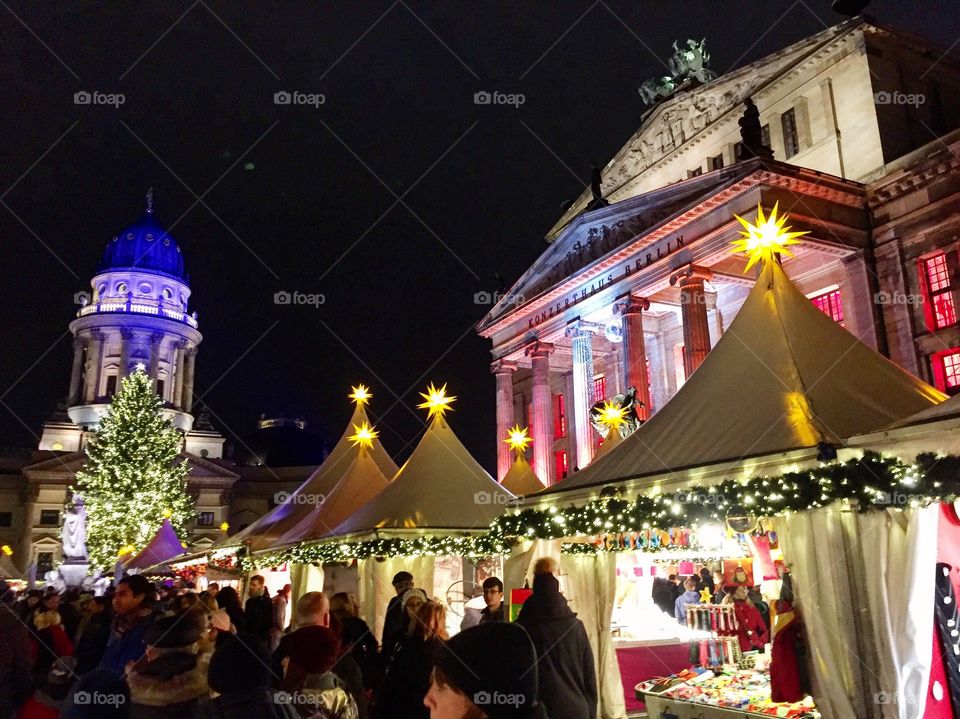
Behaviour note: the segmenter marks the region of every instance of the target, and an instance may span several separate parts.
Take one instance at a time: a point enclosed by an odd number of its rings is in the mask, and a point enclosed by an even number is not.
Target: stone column
[[[859,339],[873,349],[879,349],[877,326],[880,322],[879,304],[876,300],[878,293],[873,289],[875,284],[871,279],[865,258],[862,250],[841,260],[844,276],[839,285],[843,312],[844,326]]]
[[[666,368],[663,355],[663,334],[658,332],[648,336],[645,349],[649,359],[650,375],[650,397],[652,408],[657,411],[663,407],[669,396],[666,381]]]
[[[182,409],[183,405],[183,397],[182,399],[183,387],[184,361],[185,341],[182,340],[174,345],[174,357],[175,369],[174,386],[172,398],[173,405],[178,409]]]
[[[197,347],[189,347],[185,350],[186,354],[184,376],[182,406],[182,410],[188,414],[192,411],[194,387],[194,380],[195,360],[197,353]]]
[[[615,304],[615,313],[620,314],[622,331],[623,373],[625,381],[625,390],[635,386],[640,405],[637,411],[639,419],[646,420],[650,415],[650,397],[645,347],[644,343],[642,311],[649,309],[650,303],[646,298],[640,298],[629,295]]]
[[[512,465],[511,449],[506,442],[508,431],[515,421],[514,417],[513,394],[513,374],[517,367],[516,362],[500,359],[491,364],[491,372],[496,376],[497,456],[497,480],[501,482]]]
[[[93,404],[98,396],[102,369],[105,337],[101,331],[95,329],[90,331],[90,349],[87,354],[87,365],[85,375],[85,404]]]
[[[118,369],[117,380],[117,391],[120,390],[122,378],[126,376],[129,372],[129,368],[131,344],[134,341],[135,335],[133,331],[128,329],[121,329],[121,351]]]
[[[531,358],[533,377],[532,404],[533,421],[532,433],[534,462],[533,466],[537,476],[548,487],[556,480],[552,455],[553,435],[553,402],[549,374],[549,354],[555,349],[552,344],[535,341],[525,349],[525,354]]]
[[[691,264],[671,275],[670,280],[671,285],[679,284],[681,309],[683,321],[684,353],[685,373],[687,380],[704,360],[711,348],[709,326],[704,288],[704,281],[712,279],[712,272],[706,268]]]
[[[150,354],[150,360],[148,369],[148,373],[151,379],[156,383],[158,375],[161,345],[164,335],[161,331],[151,335],[149,348]]]
[[[68,406],[73,406],[79,404],[83,364],[84,348],[86,343],[84,338],[78,336],[73,338],[73,346],[74,352],[71,370],[71,374],[70,385],[68,395]]]
[[[574,395],[573,400],[573,414],[577,437],[577,449],[576,466],[583,470],[591,461],[595,452],[595,443],[593,431],[590,422],[590,412],[594,403],[592,343],[592,333],[582,321],[578,320],[567,326],[566,335],[572,339]]]

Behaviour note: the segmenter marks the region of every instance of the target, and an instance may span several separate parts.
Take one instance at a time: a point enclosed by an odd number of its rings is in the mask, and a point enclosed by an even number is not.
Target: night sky
[[[227,437],[251,433],[261,412],[305,417],[313,429],[335,441],[351,411],[346,395],[354,382],[369,383],[375,395],[371,408],[387,450],[402,462],[424,429],[423,412],[413,408],[427,382],[446,382],[457,400],[450,425],[489,472],[495,469],[494,379],[489,371],[490,345],[471,329],[490,307],[474,304],[475,293],[513,282],[546,247],[543,236],[588,179],[590,163],[605,164],[636,130],[644,107],[636,90],[644,80],[662,73],[674,40],[706,38],[715,72],[724,73],[839,22],[828,0],[785,2],[395,2],[220,3],[199,1],[151,3],[0,3],[0,65],[3,93],[0,153],[0,234],[3,243],[0,372],[0,445],[35,446],[40,425],[67,391],[72,351],[67,327],[108,240],[140,216],[145,189],[155,187],[157,216],[182,246],[204,339],[198,356],[196,390]],[[869,14],[950,47],[960,35],[960,8],[953,3],[874,1]],[[320,308],[275,305],[273,293],[284,290],[325,295]],[[474,104],[478,90],[524,94],[520,108]],[[285,90],[325,96],[320,107],[275,105],[274,93]],[[124,94],[120,108],[74,104],[77,91]]]

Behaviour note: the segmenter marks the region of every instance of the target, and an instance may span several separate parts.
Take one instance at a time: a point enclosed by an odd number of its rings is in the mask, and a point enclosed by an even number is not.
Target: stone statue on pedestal
[[[750,97],[744,99],[745,110],[738,122],[743,146],[742,155],[740,159],[744,160],[756,157],[773,159],[773,151],[763,143],[762,130],[758,109]]]
[[[61,537],[64,557],[68,560],[86,561],[88,555],[86,545],[86,513],[82,498],[79,494],[75,494],[65,513]]]

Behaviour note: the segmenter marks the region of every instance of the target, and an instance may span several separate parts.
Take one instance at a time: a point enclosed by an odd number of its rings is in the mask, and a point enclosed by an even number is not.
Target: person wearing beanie
[[[339,654],[339,636],[334,635],[333,654],[328,653],[326,643],[330,641],[331,628],[323,626],[305,626],[283,638],[280,645],[285,645],[287,654],[283,661],[284,673],[279,692],[274,696],[276,701],[293,705],[303,718],[318,716],[327,719],[358,719],[358,707],[347,688],[331,669]]]
[[[532,594],[524,603],[517,621],[529,634],[537,653],[539,676],[539,693],[550,719],[594,719],[597,713],[598,689],[593,655],[584,626],[567,605],[566,599],[560,594],[558,581],[552,573],[535,574]]]
[[[66,700],[61,719],[129,719],[131,712],[130,692],[125,681],[107,669],[96,669],[80,677],[71,689]]]
[[[74,657],[61,657],[54,662],[49,671],[44,685],[38,689],[34,693],[21,708],[17,715],[17,719],[59,719],[71,686],[76,676],[75,670],[76,664]]]
[[[179,719],[190,716],[199,703],[210,698],[207,674],[211,652],[198,652],[202,630],[191,611],[183,614],[158,619],[146,630],[145,639],[147,647],[145,656],[127,666],[127,681],[130,689],[132,719]]]
[[[405,571],[400,571],[392,578],[392,585],[395,591],[395,596],[390,599],[386,610],[381,638],[381,650],[388,658],[396,644],[408,626],[401,604],[401,599],[405,592],[414,587],[414,580],[413,575]]]
[[[448,641],[444,650],[439,653],[424,704],[430,710],[430,719],[547,719],[546,707],[539,701],[537,655],[528,633],[519,624],[487,622],[463,631]]]
[[[217,694],[214,699],[198,706],[191,719],[300,719],[291,704],[274,701],[274,695],[270,689],[271,677],[269,666],[269,654],[261,641],[253,635],[224,632],[218,636],[217,647],[209,663],[208,682],[210,689]]]

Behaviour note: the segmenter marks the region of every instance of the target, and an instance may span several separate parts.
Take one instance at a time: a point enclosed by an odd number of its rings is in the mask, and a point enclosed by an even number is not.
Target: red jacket
[[[741,651],[762,650],[764,646],[769,640],[767,627],[760,613],[755,606],[747,601],[734,602],[736,619],[738,624],[737,633],[740,645]]]

